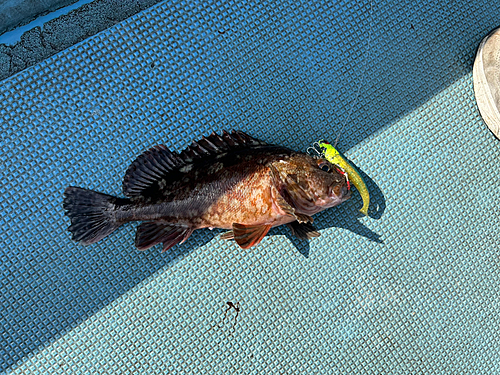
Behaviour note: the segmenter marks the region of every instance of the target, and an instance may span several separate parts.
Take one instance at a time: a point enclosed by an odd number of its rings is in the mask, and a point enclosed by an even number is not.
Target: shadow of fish
[[[312,215],[318,212],[341,203],[351,196],[345,177],[328,160],[313,158],[306,154],[263,142],[239,131],[219,135],[214,133],[192,144],[180,153],[171,152],[163,145],[152,147],[137,158],[128,169],[123,180],[123,194],[128,198],[120,198],[77,187],[70,186],[65,190],[63,206],[71,222],[69,229],[74,240],[86,246],[99,241],[127,222],[142,221],[136,232],[135,244],[138,249],[147,249],[159,243],[163,243],[163,250],[167,250],[176,244],[184,242],[194,230],[202,228],[218,228],[229,229],[221,238],[235,240],[241,248],[247,248],[257,245],[268,232],[271,227],[288,224],[295,235],[301,238],[310,238],[320,236],[312,225]]]

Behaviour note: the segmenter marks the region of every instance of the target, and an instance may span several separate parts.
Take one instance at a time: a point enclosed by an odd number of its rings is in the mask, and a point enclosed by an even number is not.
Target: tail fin
[[[81,188],[71,186],[65,189],[63,205],[67,216],[71,219],[71,224],[68,229],[72,234],[72,239],[79,242],[83,245],[88,245],[97,242],[113,232],[124,222],[118,222],[115,218],[115,212],[117,207],[123,199]]]

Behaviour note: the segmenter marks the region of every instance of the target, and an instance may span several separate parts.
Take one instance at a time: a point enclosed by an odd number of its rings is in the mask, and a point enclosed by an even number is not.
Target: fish
[[[297,237],[307,239],[320,236],[313,224],[312,215],[341,203],[351,197],[346,178],[329,160],[314,158],[307,154],[261,141],[241,131],[223,131],[221,135],[215,133],[194,142],[181,152],[172,152],[164,145],[157,145],[140,154],[126,171],[122,184],[123,198],[69,185],[64,191],[63,208],[71,223],[68,229],[73,240],[83,245],[90,245],[103,239],[125,223],[139,221],[135,237],[135,246],[141,251],[161,243],[164,251],[186,241],[195,230],[206,228],[217,228],[229,230],[221,235],[223,239],[235,241],[241,248],[245,249],[258,245],[271,228],[287,224]]]
[[[318,143],[323,157],[333,164],[338,166],[347,173],[349,179],[354,185],[360,194],[363,202],[361,209],[359,211],[368,217],[368,210],[370,201],[370,197],[368,189],[363,179],[359,173],[340,153],[336,148],[323,139],[316,143]]]

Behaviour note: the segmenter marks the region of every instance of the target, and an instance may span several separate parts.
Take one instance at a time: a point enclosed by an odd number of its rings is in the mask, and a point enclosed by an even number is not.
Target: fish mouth
[[[345,185],[343,185],[342,188],[342,198],[345,198],[346,199],[350,197],[351,192],[349,187]]]
[[[336,185],[331,187],[329,197],[330,198],[334,200],[340,200],[340,202],[342,202],[346,200],[350,197],[350,191],[349,187],[345,184],[341,184],[343,185]]]

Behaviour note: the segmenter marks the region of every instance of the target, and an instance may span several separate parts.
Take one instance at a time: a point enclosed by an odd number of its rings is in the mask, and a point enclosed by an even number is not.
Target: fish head
[[[331,163],[327,160],[322,158],[314,158],[305,154],[297,154],[275,164],[279,176],[280,184],[279,188],[283,197],[297,212],[310,215],[342,203],[350,197],[350,191],[347,178],[347,174]]]

